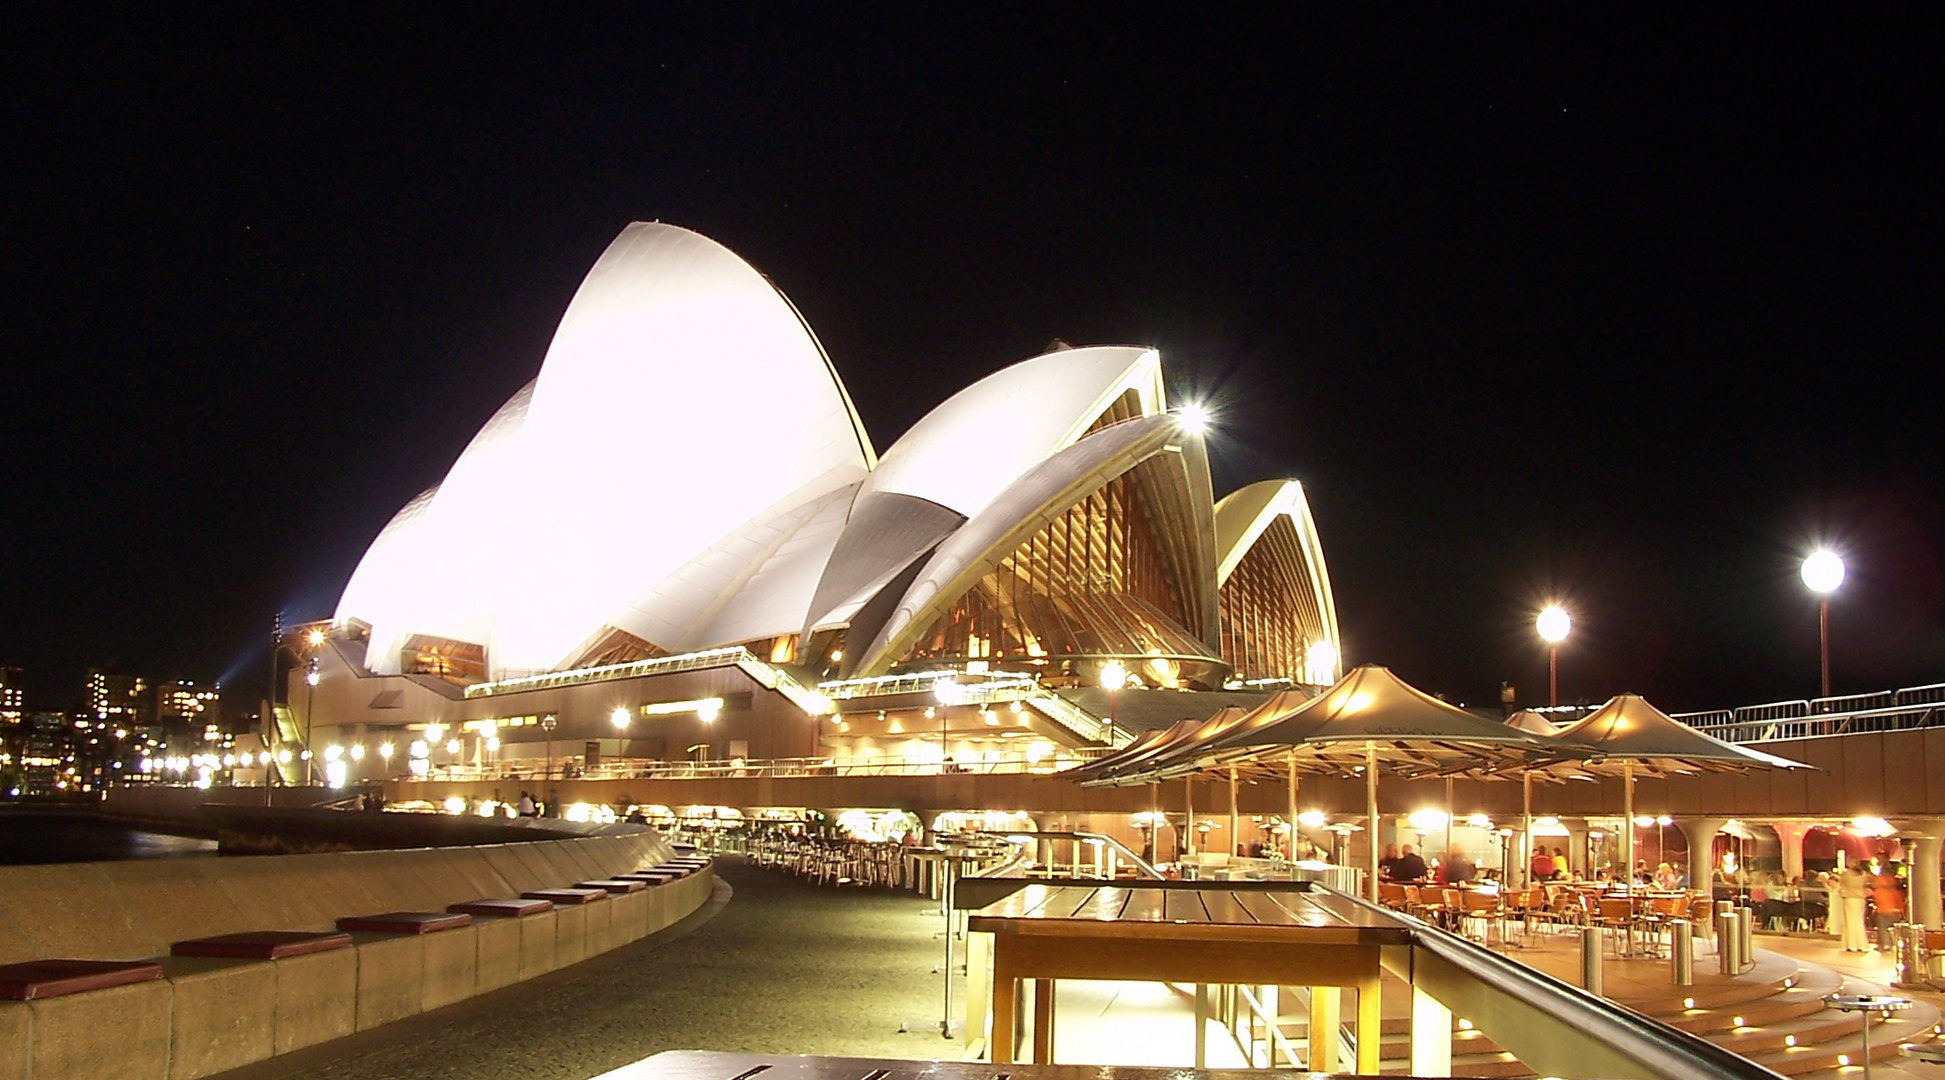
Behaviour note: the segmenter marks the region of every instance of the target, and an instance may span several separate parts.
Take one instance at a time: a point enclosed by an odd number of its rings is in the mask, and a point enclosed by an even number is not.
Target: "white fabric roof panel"
[[[823,477],[833,491],[861,477],[871,466],[869,443],[830,363],[791,305],[765,279],[730,251],[695,233],[669,226],[637,223],[626,228],[594,265],[564,315],[534,390],[515,489],[523,493],[494,515],[508,536],[498,561],[499,613],[487,655],[496,676],[555,669],[619,608],[654,591],[671,574],[767,509]]]
[[[919,420],[882,457],[864,490],[911,495],[975,517],[1017,477],[1080,438],[1090,424],[1125,392],[1134,389],[1141,399],[1141,416],[1154,415],[1165,410],[1159,355],[1150,348],[1104,346],[1059,350],[1013,364],[960,391]]]

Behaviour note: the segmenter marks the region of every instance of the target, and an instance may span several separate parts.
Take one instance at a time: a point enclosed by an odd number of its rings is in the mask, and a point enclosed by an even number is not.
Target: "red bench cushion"
[[[567,888],[535,890],[523,892],[522,897],[545,900],[561,905],[577,905],[589,903],[607,898],[608,892],[604,889]]]
[[[603,889],[612,894],[625,894],[646,890],[647,884],[639,880],[617,879],[603,879],[579,882],[574,886],[578,889],[594,888]]]
[[[257,931],[181,941],[171,945],[171,954],[180,957],[205,957],[266,960],[332,950],[351,946],[350,935],[339,932]]]
[[[54,959],[33,961],[0,966],[0,1000],[37,1000],[157,979],[163,975],[161,965],[151,962],[71,960]]]
[[[339,918],[335,924],[343,931],[360,931],[397,934],[425,934],[464,927],[471,924],[471,914],[446,912],[393,912],[369,916]]]
[[[542,899],[507,898],[503,899],[482,899],[449,905],[447,911],[474,916],[499,917],[517,917],[537,914],[551,911],[553,906],[550,901]]]

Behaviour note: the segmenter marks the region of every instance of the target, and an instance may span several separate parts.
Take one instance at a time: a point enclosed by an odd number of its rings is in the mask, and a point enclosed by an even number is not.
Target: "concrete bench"
[[[0,1059],[0,1068],[26,1071],[26,1075],[49,1080],[85,1080],[162,1075],[156,1065],[168,1059],[171,990],[158,963],[49,959],[0,966],[0,1051],[13,1060]],[[115,1039],[103,1039],[103,1032],[115,1032]]]
[[[521,894],[524,898],[547,900],[555,904],[555,966],[564,967],[581,961],[592,952],[604,951],[613,918],[606,904],[610,894],[604,889],[558,888],[525,891]]]
[[[555,906],[550,900],[523,898],[483,898],[449,905],[447,911],[474,916],[477,941],[476,991],[483,993],[556,969],[555,940],[556,927]]]
[[[173,989],[169,1076],[175,1080],[211,1075],[273,1056],[280,1045],[293,1049],[350,1033],[355,1025],[356,958],[351,935],[339,932],[255,931],[173,942],[163,967]]]
[[[338,929],[352,933],[359,956],[357,1030],[362,1031],[470,998],[476,993],[478,943],[471,915],[463,913],[401,911],[337,919]]]

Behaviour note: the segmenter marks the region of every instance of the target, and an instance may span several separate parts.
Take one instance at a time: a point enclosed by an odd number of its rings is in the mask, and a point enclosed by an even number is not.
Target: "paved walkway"
[[[718,873],[736,893],[731,903],[720,884],[715,902],[672,930],[541,978],[393,1025],[224,1074],[227,1080],[582,1080],[663,1050],[682,1049],[915,1058],[958,1055],[959,1042],[946,1043],[938,1033],[942,985],[933,971],[942,959],[941,919],[922,915],[926,902],[912,893],[818,887],[729,858],[718,861]]]

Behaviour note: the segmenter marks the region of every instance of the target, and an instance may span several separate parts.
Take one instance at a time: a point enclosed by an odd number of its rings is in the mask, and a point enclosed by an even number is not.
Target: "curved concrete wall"
[[[71,1077],[190,1080],[463,1000],[570,964],[665,928],[701,907],[709,899],[714,875],[704,872],[648,890],[516,919],[477,919],[468,927],[421,936],[355,935],[354,947],[274,961],[193,960],[167,957],[174,941],[255,930],[333,930],[337,918],[400,911],[443,911],[448,904],[553,888],[660,864],[675,854],[666,839],[643,833],[485,846],[278,856],[194,858],[0,868],[0,964],[37,959],[160,959],[166,978],[152,982],[29,1002],[0,1002],[0,1080],[66,1080]]]

